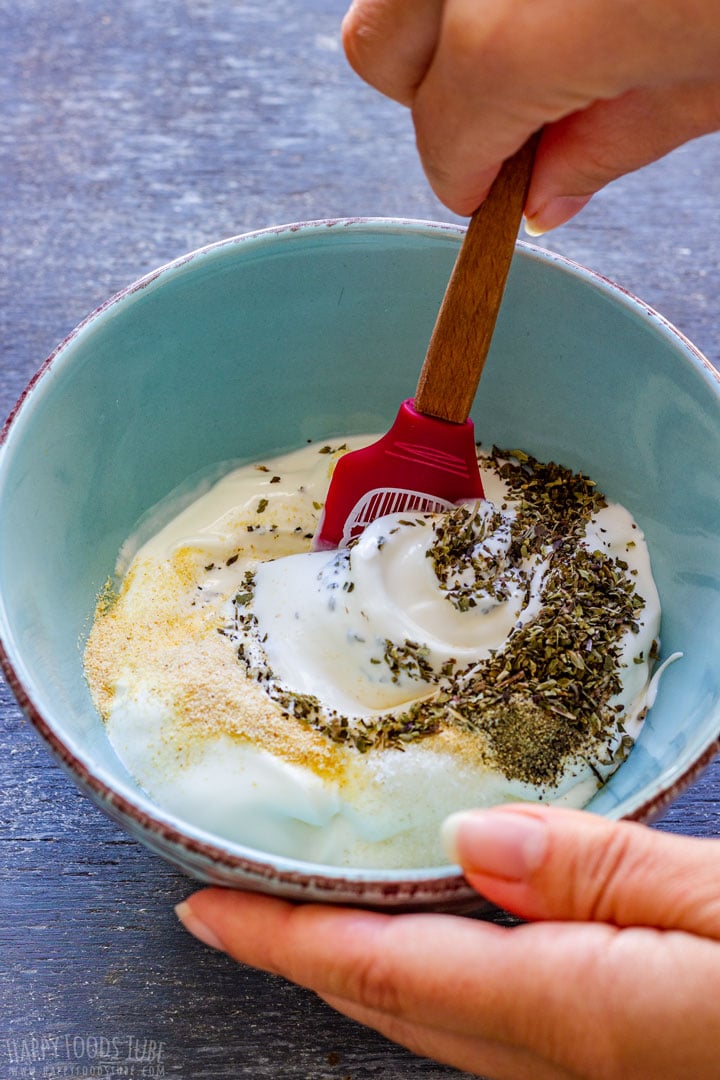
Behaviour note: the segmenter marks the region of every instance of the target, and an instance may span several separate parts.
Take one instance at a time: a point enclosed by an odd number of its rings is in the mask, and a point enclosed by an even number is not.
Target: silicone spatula
[[[434,512],[447,509],[464,499],[482,498],[483,490],[477,463],[473,421],[469,415],[490,345],[511,262],[527,192],[536,143],[535,136],[505,162],[484,202],[471,218],[436,320],[414,398],[404,401],[389,432],[366,448],[344,454],[335,466],[318,530],[313,545],[317,550],[345,546],[377,517],[396,512]]]

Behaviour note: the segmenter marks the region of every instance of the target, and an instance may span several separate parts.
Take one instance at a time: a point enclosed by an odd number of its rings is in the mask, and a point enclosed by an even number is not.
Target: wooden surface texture
[[[120,288],[153,268],[207,242],[276,223],[337,216],[390,215],[456,220],[431,196],[417,161],[407,112],[366,88],[347,68],[338,42],[344,0],[122,0],[0,0],[0,413],[4,417],[39,364],[82,317]],[[236,965],[191,940],[176,923],[171,907],[191,890],[190,882],[119,831],[77,792],[40,743],[4,685],[0,686],[0,1079],[86,1075],[102,1059],[124,1065],[114,1075],[305,1080],[447,1080],[461,1074],[411,1055],[334,1013],[308,993]],[[674,321],[716,364],[720,364],[720,138],[710,136],[600,194],[577,221],[547,237],[547,245],[621,283]],[[720,810],[720,766],[716,762],[658,826],[703,837],[717,835]]]

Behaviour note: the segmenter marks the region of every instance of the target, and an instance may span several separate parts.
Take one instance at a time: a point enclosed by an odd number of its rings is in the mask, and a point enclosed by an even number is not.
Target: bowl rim
[[[394,905],[426,900],[454,901],[462,905],[477,895],[456,865],[400,869],[335,867],[263,852],[204,831],[166,811],[145,796],[141,798],[70,747],[62,734],[61,725],[37,706],[20,673],[22,659],[13,660],[4,605],[0,604],[0,667],[19,706],[47,746],[82,789],[110,816],[129,819],[145,834],[185,851],[188,855],[249,877],[258,885],[268,882],[294,889],[310,884],[336,903],[339,897],[360,902],[391,897]],[[260,246],[307,235],[316,236],[334,229],[376,234],[409,233],[435,239],[444,236],[457,240],[458,247],[467,228],[463,224],[398,217],[347,217],[294,222],[255,230],[209,243],[153,269],[100,304],[57,345],[28,382],[12,408],[0,432],[0,474],[8,445],[38,386],[86,330],[100,324],[115,308],[173,275],[183,272],[195,261],[244,245]],[[567,257],[520,240],[516,243],[522,257],[554,266],[642,316],[677,347],[720,399],[720,373],[687,337],[657,311],[622,286]],[[703,772],[720,748],[720,732],[703,743],[689,767],[671,773],[666,782],[623,815],[606,814],[646,822],[654,819]]]

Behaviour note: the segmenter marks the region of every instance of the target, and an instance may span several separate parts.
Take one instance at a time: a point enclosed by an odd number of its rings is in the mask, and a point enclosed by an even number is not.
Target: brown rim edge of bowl
[[[106,804],[137,823],[141,829],[208,861],[242,872],[260,882],[272,880],[291,887],[311,886],[327,890],[330,901],[333,893],[343,891],[359,901],[370,901],[373,893],[378,900],[392,900],[399,905],[438,901],[466,911],[476,910],[488,903],[474,891],[462,874],[396,882],[380,879],[353,880],[341,877],[325,877],[310,871],[276,869],[264,863],[231,854],[212,844],[189,837],[174,827],[142,810],[93,774],[53,730],[31,698],[9,658],[4,644],[0,638],[0,664],[8,684],[21,709],[51,751],[79,782],[81,786],[96,795],[100,807]],[[236,242],[307,228],[388,223],[422,226],[442,232],[462,233],[463,227],[453,223],[425,221],[406,218],[349,217],[298,222],[264,228],[211,243],[160,266],[114,294],[88,314],[54,349],[26,384],[0,430],[0,449],[21,409],[56,358],[85,328],[116,303],[146,287],[171,268],[177,268],[208,252]],[[682,343],[683,347],[720,383],[720,373],[694,344],[660,313],[619,284],[567,257],[520,240],[519,246],[550,260],[577,269],[640,306],[647,316],[658,322]],[[674,782],[625,815],[624,819],[648,822],[657,818],[708,766],[720,749],[720,734]]]
[[[310,887],[326,894],[329,902],[381,903],[401,907],[438,903],[469,911],[478,910],[488,902],[476,893],[460,873],[402,881],[368,877],[359,879],[324,875],[313,870],[284,870],[265,863],[228,852],[217,846],[186,835],[175,827],[147,813],[96,776],[69,748],[48,723],[27,692],[8,657],[4,645],[0,641],[0,664],[9,687],[22,711],[51,751],[80,784],[81,788],[97,796],[100,809],[105,804],[136,823],[142,830],[213,864],[248,875],[257,886],[270,881],[299,890]],[[343,893],[343,899],[332,894]]]

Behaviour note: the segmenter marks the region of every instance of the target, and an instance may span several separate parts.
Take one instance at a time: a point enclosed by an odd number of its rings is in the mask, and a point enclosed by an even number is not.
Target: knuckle
[[[355,0],[343,18],[341,31],[343,44],[346,51],[354,56],[364,57],[367,52],[371,51],[374,45],[382,40],[384,19],[384,4],[375,0]]]
[[[511,1],[503,0],[503,3],[491,2],[478,6],[475,2],[471,10],[464,4],[452,5],[445,10],[442,29],[443,47],[453,60],[453,67],[462,72],[467,72],[475,79],[487,82],[497,74],[506,73],[517,68],[526,60],[528,52],[525,35],[521,33],[524,8]]]
[[[414,74],[413,65],[400,47],[403,36],[396,22],[397,17],[392,6],[385,0],[356,0],[343,19],[341,31],[342,43],[347,60],[355,72],[370,85],[382,93],[405,104],[410,104],[414,88]]]
[[[371,41],[373,34],[372,23],[369,27],[366,19],[364,7],[358,4],[353,4],[342,21],[341,34],[343,49],[350,64],[355,71],[362,74],[367,47],[366,42],[369,35]]]
[[[354,988],[356,999],[368,1008],[393,1016],[400,1016],[402,1012],[402,997],[393,970],[384,953],[378,951],[369,953],[358,967],[354,975]]]
[[[627,881],[642,875],[643,854],[637,850],[633,844],[634,827],[630,825],[615,825],[604,833],[585,855],[572,870],[571,878],[579,896],[572,908],[591,921],[616,923],[620,921],[623,894],[627,892]]]

